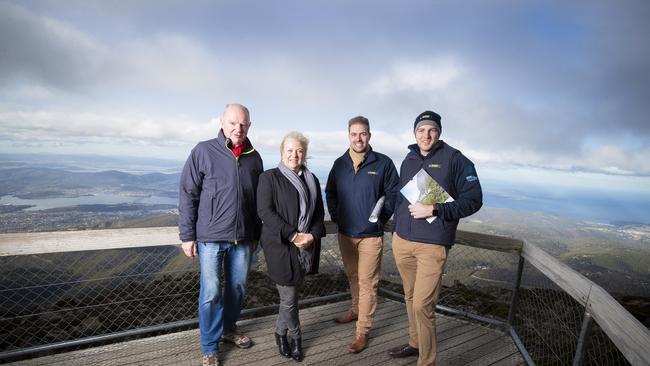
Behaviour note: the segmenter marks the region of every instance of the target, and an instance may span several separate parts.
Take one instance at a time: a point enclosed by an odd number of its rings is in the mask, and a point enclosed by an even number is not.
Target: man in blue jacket
[[[383,248],[383,226],[392,215],[398,186],[398,178],[395,166],[390,158],[373,150],[369,144],[371,135],[367,118],[359,116],[350,120],[348,124],[350,147],[343,155],[336,160],[329,174],[325,192],[328,208],[332,221],[338,224],[338,241],[351,292],[352,306],[349,311],[334,319],[338,324],[357,320],[355,337],[348,350],[354,353],[360,352],[366,347],[369,331],[372,325],[377,303],[377,292]],[[369,221],[372,211],[383,196],[384,202],[377,218]]]
[[[248,109],[240,104],[230,104],[225,107],[221,120],[221,129],[216,138],[198,143],[191,152],[181,173],[179,199],[179,234],[184,253],[190,258],[198,255],[200,264],[199,325],[204,365],[216,365],[222,357],[219,348],[220,340],[230,342],[241,348],[249,348],[252,344],[250,338],[240,333],[236,327],[245,296],[246,284],[251,255],[260,237],[261,224],[256,212],[256,194],[259,176],[263,171],[263,164],[259,153],[255,151],[247,137],[250,121]],[[222,274],[225,283],[223,291],[220,281]]]
[[[402,163],[400,170],[400,188],[404,187],[422,168],[454,199],[450,202],[427,204],[416,202],[409,202],[403,195],[398,195],[394,221],[395,227],[392,242],[394,257],[402,279],[409,322],[409,339],[408,343],[390,350],[389,355],[393,357],[405,357],[419,355],[418,366],[435,365],[436,345],[435,308],[441,288],[442,276],[450,247],[454,244],[457,226],[460,218],[468,216],[478,211],[482,205],[482,191],[473,163],[460,152],[439,139],[441,132],[441,116],[434,112],[427,110],[418,116],[414,123],[415,144],[409,146],[409,152]],[[427,218],[436,218],[430,222]]]

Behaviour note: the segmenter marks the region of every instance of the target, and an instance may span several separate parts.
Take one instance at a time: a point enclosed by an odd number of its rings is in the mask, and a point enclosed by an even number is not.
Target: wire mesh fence
[[[193,327],[191,321],[197,318],[197,301],[199,290],[199,271],[198,260],[189,259],[175,246],[152,247],[0,257],[1,278],[0,283],[0,354],[93,337],[98,338],[93,344],[101,343],[101,336],[169,324],[186,324],[185,328]],[[301,289],[300,299],[317,298],[349,291],[335,235],[329,235],[323,239],[319,274],[307,277]],[[266,274],[264,254],[260,251],[252,263],[249,275],[247,297],[244,308],[249,309],[278,304],[279,298],[276,288]],[[70,351],[81,347],[73,343],[64,349]]]
[[[536,365],[565,365],[573,363],[580,334],[585,308],[530,264],[525,264],[512,325]],[[450,251],[443,279],[443,285],[438,304],[450,308],[471,314],[507,323],[516,283],[519,255],[456,244]],[[602,330],[595,323],[588,338],[584,358],[584,365],[629,365],[628,361]],[[387,236],[383,266],[382,286],[402,294],[401,281],[392,253],[389,236]]]
[[[506,322],[517,274],[517,266],[519,258],[517,255],[461,245],[455,245],[449,252],[438,304],[469,313]],[[398,293],[403,293],[400,276],[394,261],[390,237],[385,237],[385,252],[383,260],[384,273],[382,285]]]
[[[0,315],[0,346],[3,351],[32,347],[157,325],[196,317],[196,295],[198,291],[198,269],[195,263],[180,257],[177,247],[157,247],[46,254],[0,258],[0,264],[3,274],[0,284]]]
[[[522,286],[519,292],[518,304],[512,325],[521,339],[528,352],[537,365],[561,365],[572,364],[575,356],[585,311],[585,307],[570,296],[532,265],[526,264],[524,268],[522,279]],[[629,363],[617,348],[595,323],[587,340],[587,345],[584,355],[584,365],[629,365]]]
[[[161,328],[146,335],[169,333],[155,341],[141,336],[139,348],[123,348],[117,342],[100,351],[85,350],[76,352],[94,352],[93,363],[104,365],[122,365],[126,359],[137,364],[138,360],[155,360],[161,347],[177,356],[160,360],[160,364],[193,364],[200,353],[196,324],[199,283],[198,261],[186,258],[176,246],[138,248],[0,257],[0,354],[93,337],[97,338],[93,344],[110,343],[114,341],[101,338],[107,335],[170,324],[179,324],[173,333]],[[533,266],[525,264],[512,325],[535,363],[539,365],[563,365],[573,363],[585,309]],[[506,324],[517,280],[518,255],[456,244],[449,254],[439,304]],[[307,277],[301,291],[300,299],[315,299],[349,292],[336,236],[332,234],[323,239],[319,275]],[[274,285],[266,275],[265,261],[260,251],[251,265],[245,309],[277,305],[279,298]],[[588,339],[584,361],[588,365],[627,365],[627,360],[595,323]],[[391,235],[384,236],[384,251],[381,288],[402,293],[401,280],[392,254]],[[65,364],[73,364],[80,353],[69,352],[86,346],[72,344],[66,348]],[[25,364],[38,364],[38,359],[32,359]],[[128,339],[139,338],[135,332]]]

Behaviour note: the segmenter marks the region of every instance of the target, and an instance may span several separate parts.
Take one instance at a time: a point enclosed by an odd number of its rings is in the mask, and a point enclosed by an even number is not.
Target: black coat
[[[259,216],[263,222],[260,243],[264,251],[270,278],[276,283],[282,285],[296,285],[301,282],[304,274],[299,263],[299,250],[290,240],[297,230],[300,211],[299,194],[288,179],[284,177],[277,167],[266,171],[260,175],[257,193],[257,208]],[[318,179],[314,176],[317,187],[317,193],[315,209],[308,232],[314,236],[314,250],[311,274],[317,273],[320,254],[320,239],[325,236],[323,200]]]

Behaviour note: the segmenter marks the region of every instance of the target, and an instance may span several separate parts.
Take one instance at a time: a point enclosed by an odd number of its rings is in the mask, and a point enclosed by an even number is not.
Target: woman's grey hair
[[[282,154],[283,152],[285,143],[287,139],[293,139],[299,142],[303,150],[303,152],[306,161],[307,156],[309,141],[309,139],[301,133],[296,131],[292,131],[288,133],[283,137],[280,147],[280,153]]]

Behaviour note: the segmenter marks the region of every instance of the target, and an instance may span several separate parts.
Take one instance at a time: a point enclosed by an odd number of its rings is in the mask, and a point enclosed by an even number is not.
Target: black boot
[[[291,358],[291,350],[289,345],[288,340],[286,335],[280,335],[276,333],[275,334],[275,338],[278,349],[279,354],[285,357],[290,358]]]
[[[295,338],[297,339],[292,338],[291,341],[291,356],[296,362],[300,362],[303,360],[303,356],[302,343],[301,338]]]

